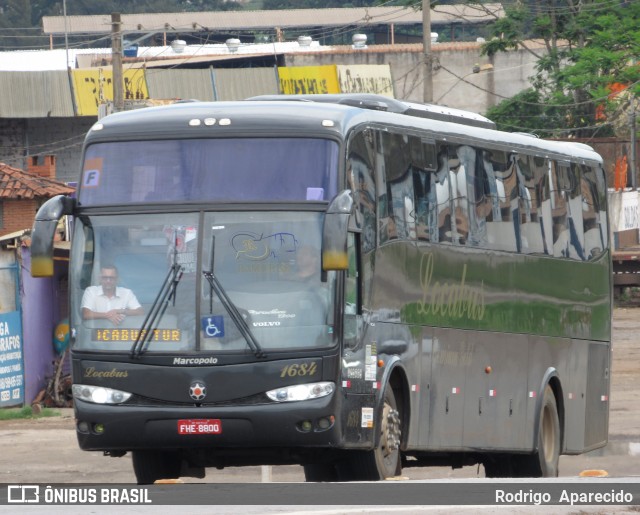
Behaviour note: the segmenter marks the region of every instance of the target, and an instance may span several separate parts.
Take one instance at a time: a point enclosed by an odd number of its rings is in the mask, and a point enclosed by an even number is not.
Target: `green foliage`
[[[609,118],[601,116],[603,112],[609,116],[629,102],[629,96],[624,94],[612,98],[610,87],[617,82],[640,94],[640,67],[637,61],[640,54],[640,2],[612,2],[608,0],[585,0],[581,2],[547,0],[539,2],[521,2],[515,7],[507,8],[505,18],[496,21],[491,28],[490,39],[483,47],[483,52],[488,55],[520,48],[526,48],[537,57],[536,72],[531,79],[533,88],[502,102],[487,113],[500,127],[538,133],[544,136],[572,136],[581,137],[612,135]],[[541,39],[545,45],[544,53],[529,44],[531,39]]]
[[[60,416],[60,412],[49,408],[43,408],[39,414],[35,415],[31,406],[26,406],[21,408],[16,408],[0,409],[0,420],[30,419],[45,417]]]

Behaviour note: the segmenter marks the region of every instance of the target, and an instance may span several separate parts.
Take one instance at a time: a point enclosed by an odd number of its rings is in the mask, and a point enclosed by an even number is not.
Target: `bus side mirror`
[[[327,210],[324,221],[322,240],[322,267],[323,271],[337,270],[344,270],[348,269],[347,237],[348,233],[348,226],[353,206],[353,200],[351,190],[342,190],[330,203]]]
[[[33,226],[31,242],[31,273],[32,277],[51,277],[53,274],[53,244],[58,222],[63,215],[72,214],[75,201],[73,198],[62,195],[58,195],[50,199],[46,202],[38,209]]]

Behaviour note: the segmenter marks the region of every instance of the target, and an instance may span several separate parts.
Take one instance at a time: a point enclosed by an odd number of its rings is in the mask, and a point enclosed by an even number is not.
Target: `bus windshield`
[[[77,220],[73,248],[82,258],[75,261],[71,271],[72,322],[76,335],[74,347],[91,350],[126,352],[134,348],[147,354],[167,352],[251,352],[258,348],[262,352],[310,348],[325,348],[334,345],[333,307],[336,273],[327,273],[327,281],[321,281],[320,247],[323,213],[262,212],[190,213],[81,216]],[[148,336],[146,344],[134,345],[141,332]],[[174,264],[179,265],[179,274],[172,274]]]
[[[294,138],[234,138],[227,139],[167,140],[115,142],[94,144],[87,147],[79,194],[79,203],[84,206],[133,203],[189,201],[329,201],[337,192],[338,143],[324,139]]]

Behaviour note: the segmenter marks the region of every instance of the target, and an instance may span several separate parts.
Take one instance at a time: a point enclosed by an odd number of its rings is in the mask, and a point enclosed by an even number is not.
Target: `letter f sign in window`
[[[96,169],[92,169],[90,170],[85,170],[83,176],[83,187],[95,187],[99,185],[100,171]]]

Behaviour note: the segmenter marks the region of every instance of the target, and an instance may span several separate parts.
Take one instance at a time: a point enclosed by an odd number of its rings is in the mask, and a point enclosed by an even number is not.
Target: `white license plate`
[[[221,420],[217,419],[183,419],[178,421],[178,434],[183,435],[222,434],[222,427]]]

